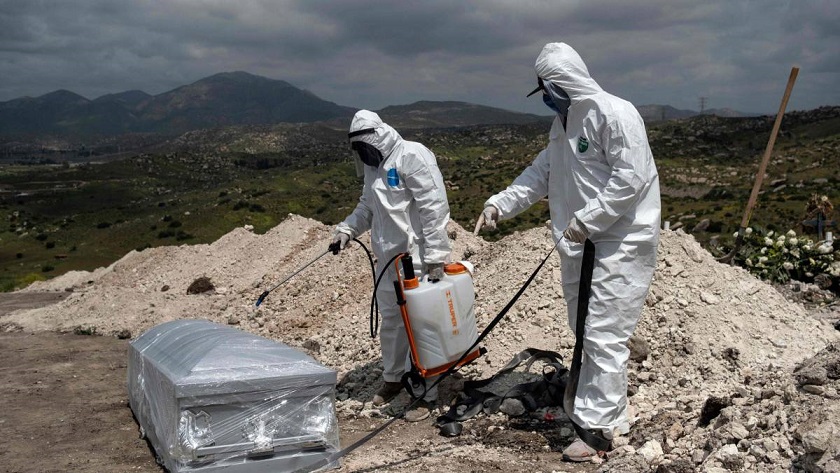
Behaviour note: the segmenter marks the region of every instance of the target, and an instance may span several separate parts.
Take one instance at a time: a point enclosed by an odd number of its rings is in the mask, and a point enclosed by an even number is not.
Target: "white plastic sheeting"
[[[142,430],[153,446],[161,463],[172,473],[198,471],[223,471],[233,473],[264,471],[285,472],[305,467],[340,449],[334,403],[336,373],[304,354],[283,344],[229,327],[200,320],[177,320],[153,327],[129,345],[128,385],[130,405]]]

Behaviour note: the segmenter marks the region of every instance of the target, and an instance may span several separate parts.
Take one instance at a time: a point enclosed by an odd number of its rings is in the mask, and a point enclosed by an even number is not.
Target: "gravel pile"
[[[793,466],[811,471],[838,471],[840,417],[838,351],[840,334],[827,319],[817,319],[744,270],[717,263],[691,236],[675,230],[662,233],[657,270],[641,321],[631,344],[630,401],[638,417],[634,428],[600,468],[604,471],[787,471]],[[259,295],[326,250],[332,229],[314,220],[293,215],[263,236],[238,228],[212,244],[134,250],[110,266],[91,272],[75,272],[27,287],[26,291],[73,291],[59,304],[39,309],[19,311],[3,319],[5,330],[71,330],[96,328],[96,333],[135,337],[155,324],[181,318],[202,318],[231,325],[298,347],[339,372],[338,409],[340,418],[382,417],[390,412],[371,408],[369,401],[382,376],[378,342],[369,335],[369,305],[373,279],[366,254],[352,242],[339,256],[327,255],[271,293],[260,308],[254,306]],[[488,377],[525,347],[558,350],[569,364],[574,343],[562,295],[559,259],[555,253],[510,313],[484,343],[489,353],[459,373],[464,377]],[[551,248],[550,232],[540,227],[489,244],[452,222],[449,229],[454,260],[467,259],[475,265],[476,313],[480,330],[500,311]],[[486,455],[487,445],[472,445],[467,431],[455,452]],[[190,295],[187,290],[198,278],[207,278],[214,289]],[[441,386],[444,399],[458,388],[460,375]],[[502,427],[512,419],[498,415],[481,420]],[[572,435],[568,425],[561,424],[564,435]]]

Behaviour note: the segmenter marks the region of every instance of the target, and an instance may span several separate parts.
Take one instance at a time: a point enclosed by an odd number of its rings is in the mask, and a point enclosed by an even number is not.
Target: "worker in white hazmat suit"
[[[420,263],[432,282],[444,278],[443,267],[450,255],[450,244],[446,230],[450,215],[444,182],[433,153],[420,143],[404,140],[397,131],[382,121],[376,113],[361,109],[352,120],[349,135],[351,146],[364,164],[364,185],[360,200],[354,211],[335,229],[333,241],[343,249],[348,241],[370,229],[372,249],[377,261],[377,276],[382,270],[382,266],[399,253],[410,253],[416,265]],[[380,333],[384,383],[373,398],[373,404],[378,406],[388,402],[402,390],[401,377],[410,368],[408,339],[391,281],[397,280],[393,262],[377,290],[376,297],[382,317]],[[429,391],[404,417],[409,421],[417,421],[428,417],[437,397],[437,388]],[[430,378],[426,384],[431,385],[434,380]]]
[[[626,367],[629,356],[627,343],[637,324],[655,269],[660,219],[660,194],[658,176],[642,119],[632,104],[606,92],[591,78],[583,61],[573,48],[563,43],[550,43],[545,46],[536,61],[537,90],[543,92],[543,101],[557,114],[550,131],[548,145],[508,188],[488,199],[476,227],[477,232],[482,226],[494,227],[497,221],[513,217],[548,195],[553,235],[561,258],[563,288],[571,327],[575,329],[583,244],[587,238],[595,244],[595,256],[588,315],[585,323],[582,364],[573,410],[569,415],[579,426],[608,438],[629,432]],[[563,453],[567,460],[587,461],[598,452],[578,438]]]

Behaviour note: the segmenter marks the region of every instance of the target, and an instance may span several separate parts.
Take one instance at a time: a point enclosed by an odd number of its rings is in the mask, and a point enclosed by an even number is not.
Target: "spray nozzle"
[[[409,279],[413,279],[416,277],[414,271],[412,256],[407,254],[401,258],[401,260],[403,267],[404,279],[408,280]]]

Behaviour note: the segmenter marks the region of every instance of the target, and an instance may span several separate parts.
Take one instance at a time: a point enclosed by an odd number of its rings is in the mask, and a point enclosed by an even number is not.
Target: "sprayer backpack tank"
[[[411,255],[406,255],[402,259],[404,277],[395,282],[395,288],[409,342],[412,360],[423,378],[439,375],[451,367],[474,343],[478,338],[474,309],[475,292],[472,277],[472,265],[468,262],[463,262],[448,264],[444,267],[445,276],[437,282],[430,282],[427,276],[419,277],[414,273]],[[457,364],[463,365],[472,361],[480,356],[480,349],[476,348]]]

